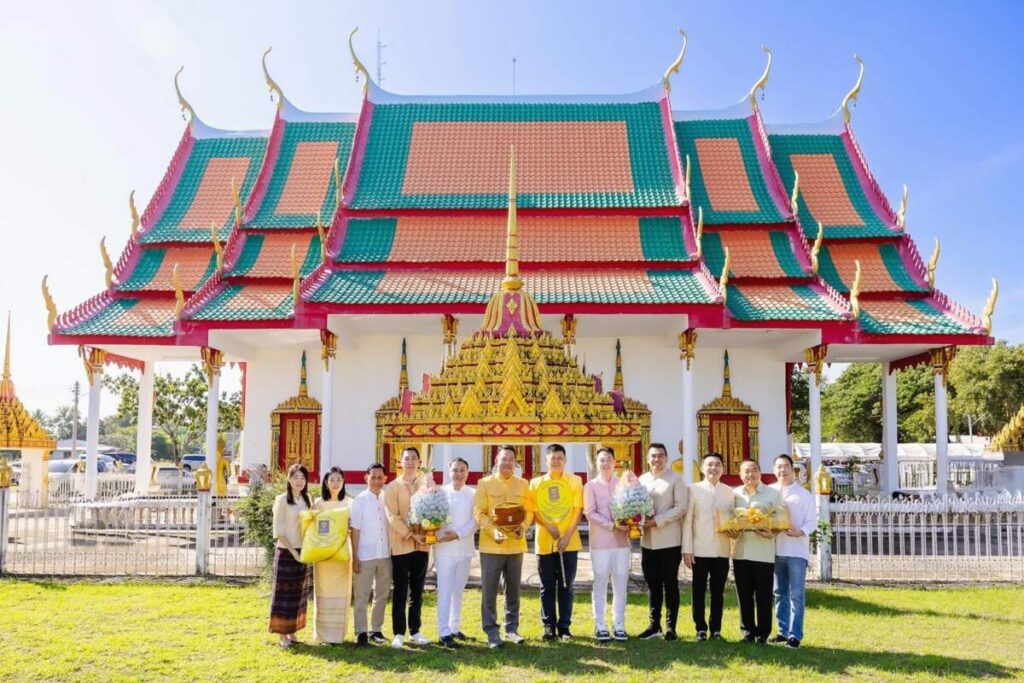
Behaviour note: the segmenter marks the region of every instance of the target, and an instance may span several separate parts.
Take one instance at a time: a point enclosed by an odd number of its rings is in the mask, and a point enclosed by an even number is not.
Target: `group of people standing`
[[[347,506],[350,555],[344,560],[314,564],[315,639],[331,645],[345,640],[350,600],[357,646],[388,643],[383,631],[388,594],[392,593],[392,648],[431,643],[423,632],[422,599],[432,546],[437,583],[437,636],[442,646],[453,648],[470,639],[462,630],[462,599],[473,558],[479,552],[481,579],[481,624],[490,648],[520,643],[520,588],[528,527],[536,523],[534,550],[537,555],[543,640],[571,640],[575,581],[581,542],[578,525],[585,516],[589,526],[594,636],[599,642],[628,640],[625,618],[630,559],[629,530],[614,519],[610,508],[619,483],[613,450],[601,447],[596,454],[596,475],[587,482],[566,469],[565,448],[554,443],[545,449],[546,473],[529,481],[516,474],[516,451],[511,445],[499,448],[493,474],[482,478],[475,489],[467,485],[469,465],[459,457],[448,463],[450,483],[442,487],[449,504],[450,521],[437,532],[437,543],[428,547],[423,530],[408,523],[412,496],[426,485],[417,448],[402,451],[400,474],[388,484],[384,467],[377,462],[365,470],[366,490],[353,498],[346,497],[343,472],[334,467],[324,476],[318,501],[310,502],[307,470],[299,464],[288,469],[288,488],[274,502],[274,532],[277,539],[270,627],[286,648],[305,625],[311,571],[300,562],[301,512]],[[779,633],[771,640],[798,647],[803,636],[804,585],[809,557],[809,536],[818,525],[814,497],[795,480],[792,459],[782,454],[773,462],[777,484],[764,486],[757,462],[745,459],[739,471],[743,484],[734,489],[720,482],[725,463],[717,452],[704,455],[701,465],[702,481],[689,485],[669,466],[665,445],[654,443],[647,451],[648,471],[638,478],[652,498],[655,511],[642,522],[641,565],[648,592],[648,625],[637,638],[676,640],[680,601],[679,568],[683,561],[693,574],[692,614],[697,641],[721,638],[723,599],[731,558],[744,641],[765,644],[771,634],[773,595]],[[719,532],[719,519],[740,507],[786,505],[791,523],[786,531]],[[495,508],[506,504],[523,506],[522,521],[512,527],[495,523]],[[609,582],[612,588],[611,628],[606,615]],[[504,591],[504,613],[499,617],[497,603],[499,589]]]

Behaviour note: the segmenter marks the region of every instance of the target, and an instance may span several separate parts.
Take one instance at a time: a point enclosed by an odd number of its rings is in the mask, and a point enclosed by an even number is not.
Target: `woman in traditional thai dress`
[[[308,489],[308,471],[303,465],[295,463],[287,470],[287,487],[285,492],[276,497],[273,506],[273,528],[276,544],[273,577],[273,590],[270,613],[270,632],[278,634],[280,647],[288,647],[296,641],[295,633],[305,627],[307,603],[309,599],[310,579],[309,567],[299,561],[302,539],[301,513],[309,509],[311,505]]]
[[[344,560],[337,557],[314,563],[314,603],[315,611],[314,628],[316,638],[321,642],[335,645],[343,642],[347,628],[352,580],[350,552],[344,552]],[[340,525],[344,532],[343,548],[347,551],[349,543],[348,534],[348,512],[352,499],[347,497],[343,472],[340,468],[332,467],[324,476],[321,487],[321,497],[313,505],[314,512],[340,509],[344,510],[343,519]]]

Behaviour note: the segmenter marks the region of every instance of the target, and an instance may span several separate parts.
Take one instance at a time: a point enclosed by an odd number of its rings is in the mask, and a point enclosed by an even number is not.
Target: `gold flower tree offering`
[[[437,544],[437,532],[443,524],[451,522],[448,500],[443,490],[434,485],[433,479],[428,476],[427,485],[411,497],[410,503],[409,524],[422,531],[427,545]]]
[[[640,482],[632,471],[626,470],[622,475],[611,500],[610,509],[612,517],[617,525],[628,529],[628,537],[633,540],[641,538],[642,534],[642,526],[647,518],[654,514],[654,504],[649,492]]]
[[[788,510],[785,505],[768,505],[756,503],[748,507],[738,507],[733,509],[731,516],[717,515],[717,531],[722,532],[736,532],[764,530],[769,531],[783,531],[789,529],[791,525]]]

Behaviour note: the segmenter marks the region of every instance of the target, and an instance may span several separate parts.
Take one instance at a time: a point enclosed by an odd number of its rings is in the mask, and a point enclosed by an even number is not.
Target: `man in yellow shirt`
[[[535,545],[541,582],[540,599],[545,642],[557,638],[567,641],[572,639],[570,629],[574,596],[573,587],[577,566],[578,553],[582,548],[578,527],[584,503],[583,484],[581,478],[573,473],[564,471],[567,459],[564,447],[558,444],[551,444],[545,450],[547,473],[529,481],[530,507],[537,525]]]
[[[503,577],[505,588],[505,640],[518,645],[525,640],[518,632],[520,587],[523,555],[527,548],[525,533],[532,521],[528,496],[529,482],[515,475],[516,453],[513,446],[502,446],[497,453],[497,473],[480,479],[474,497],[473,512],[480,531],[479,543],[482,591],[481,602],[482,627],[487,635],[489,648],[498,648],[502,643],[496,610],[498,585]],[[494,524],[494,507],[503,503],[519,503],[526,511],[523,521],[513,533],[507,534]]]

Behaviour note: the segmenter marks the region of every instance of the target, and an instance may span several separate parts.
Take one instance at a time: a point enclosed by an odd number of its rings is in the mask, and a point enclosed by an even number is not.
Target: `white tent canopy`
[[[822,443],[822,461],[829,462],[855,460],[863,462],[881,461],[882,455],[881,443]],[[1002,453],[985,452],[983,446],[978,444],[949,443],[948,448],[949,459],[999,462],[1003,461]],[[934,443],[900,443],[897,452],[898,461],[934,461],[936,457],[936,447]],[[794,452],[799,459],[810,459],[810,443],[795,443]]]

